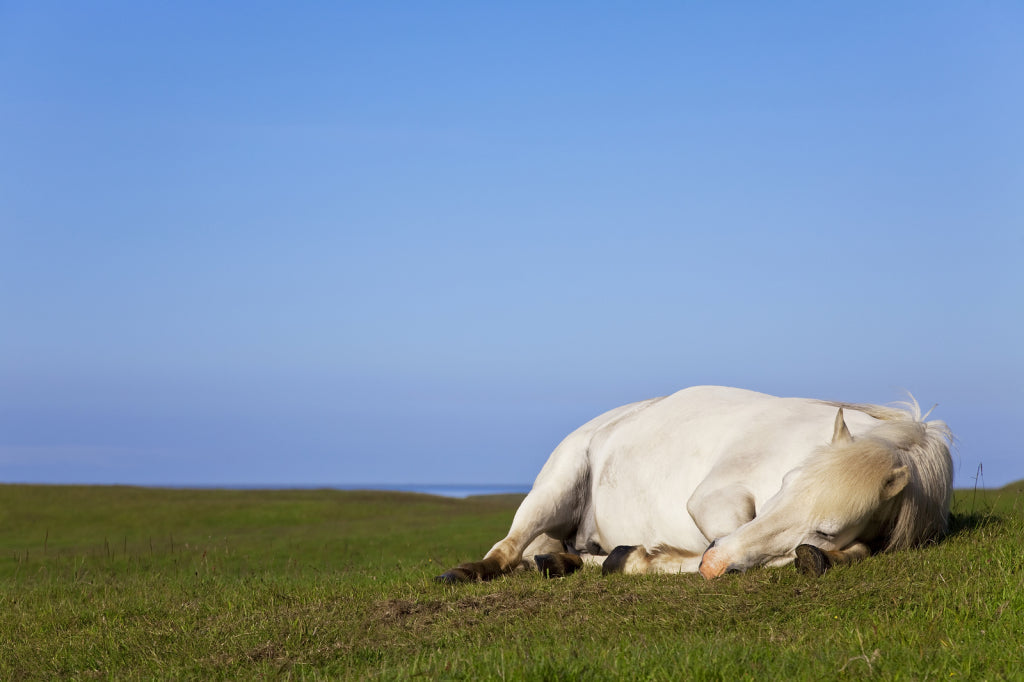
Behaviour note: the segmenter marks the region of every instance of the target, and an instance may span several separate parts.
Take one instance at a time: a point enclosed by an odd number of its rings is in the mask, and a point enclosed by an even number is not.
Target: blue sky
[[[0,3],[0,480],[71,483],[295,485],[530,482],[561,437],[604,409],[698,383],[736,385],[777,394],[876,402],[899,400],[907,388],[958,434],[957,484],[995,486],[1024,477],[1018,427],[1024,407],[1024,10],[1019,3],[457,3]]]

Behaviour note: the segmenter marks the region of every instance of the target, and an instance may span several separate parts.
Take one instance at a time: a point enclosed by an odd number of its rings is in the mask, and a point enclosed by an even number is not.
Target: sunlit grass
[[[942,544],[880,557],[812,579],[788,569],[764,569],[705,583],[699,576],[602,576],[595,569],[552,582],[527,573],[455,588],[433,583],[432,577],[456,562],[480,557],[506,530],[520,496],[454,500],[413,494],[323,491],[204,491],[85,487],[0,486],[0,678],[103,677],[249,678],[263,676],[406,679],[410,677],[477,679],[723,679],[848,677],[1015,679],[1024,650],[1024,560],[1018,546],[1024,533],[1024,499],[1015,489],[958,493],[952,533]]]

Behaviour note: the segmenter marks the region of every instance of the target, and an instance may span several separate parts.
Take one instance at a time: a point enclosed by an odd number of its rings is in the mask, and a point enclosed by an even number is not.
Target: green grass
[[[1024,654],[1024,484],[997,491],[958,491],[951,535],[942,543],[918,550],[879,556],[813,580],[790,569],[766,569],[706,582],[698,576],[602,576],[596,569],[551,582],[533,574],[515,574],[490,583],[450,587],[433,583],[432,577],[456,562],[479,558],[506,530],[521,496],[500,496],[454,500],[413,494],[324,491],[208,491],[94,487],[0,486],[0,678],[251,678],[271,676],[342,679],[822,679],[1022,679]]]

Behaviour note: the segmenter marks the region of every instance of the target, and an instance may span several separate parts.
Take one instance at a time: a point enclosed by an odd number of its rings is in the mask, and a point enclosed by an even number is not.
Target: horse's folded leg
[[[440,575],[435,577],[435,581],[450,584],[485,581],[503,574],[499,560],[491,558],[480,561],[461,564]]]
[[[562,577],[570,575],[580,569],[583,564],[582,559],[577,555],[566,553],[556,553],[552,554],[543,554],[534,556],[534,560],[540,573],[544,576],[550,578]]]
[[[811,575],[817,577],[822,575],[832,566],[832,562],[828,555],[822,550],[814,546],[807,544],[801,544],[796,549],[796,556],[794,564],[799,573]]]

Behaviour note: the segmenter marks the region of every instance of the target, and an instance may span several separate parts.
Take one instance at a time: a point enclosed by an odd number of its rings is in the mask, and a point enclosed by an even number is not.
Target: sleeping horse
[[[896,407],[777,397],[735,388],[703,386],[609,410],[571,433],[553,451],[515,515],[510,530],[480,561],[460,564],[436,578],[443,582],[486,581],[521,567],[535,567],[549,577],[565,576],[588,564],[603,565],[603,573],[697,572],[708,579],[758,566],[779,566],[794,563],[799,571],[820,575],[833,566],[852,563],[878,551],[905,549],[940,538],[947,529],[952,486],[951,433],[943,421],[925,421],[915,400]]]

